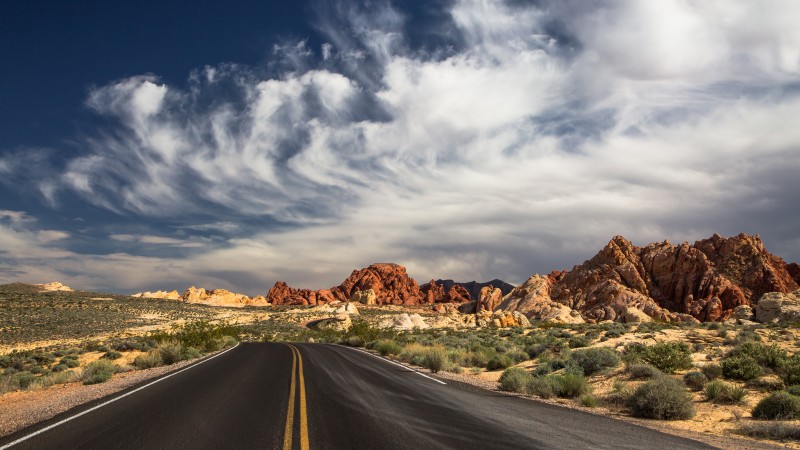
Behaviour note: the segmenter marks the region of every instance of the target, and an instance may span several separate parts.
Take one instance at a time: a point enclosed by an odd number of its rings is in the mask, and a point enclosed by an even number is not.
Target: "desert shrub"
[[[627,368],[629,375],[631,379],[648,379],[663,375],[663,373],[655,367],[649,364],[643,363],[635,363],[637,364],[632,364]]]
[[[752,416],[757,419],[782,420],[796,419],[800,418],[800,397],[792,395],[785,391],[779,391],[771,394],[763,399],[756,405],[752,411]]]
[[[800,425],[780,421],[774,422],[753,422],[749,421],[740,425],[737,432],[744,435],[757,438],[763,438],[777,440],[785,440],[787,439],[800,440]]]
[[[708,381],[707,376],[703,372],[699,371],[692,371],[687,373],[683,376],[683,380],[686,385],[691,389],[697,391],[702,390]]]
[[[775,369],[785,365],[789,358],[787,352],[775,344],[767,347],[759,342],[751,341],[745,341],[739,345],[730,352],[729,356],[748,356],[755,360],[759,365]]]
[[[102,357],[102,358],[110,360],[114,360],[118,359],[122,357],[122,353],[115,351],[112,350],[105,353]]]
[[[402,347],[393,340],[378,340],[374,347],[379,353],[384,356],[391,355],[397,355],[401,353]]]
[[[629,399],[633,392],[629,385],[616,379],[613,385],[613,391],[603,398],[603,403],[611,407],[623,407],[628,403]]]
[[[704,388],[704,392],[709,401],[720,404],[740,403],[746,394],[745,388],[738,387],[720,380],[714,380],[707,383]]]
[[[227,348],[235,346],[239,341],[237,337],[230,335],[224,335],[221,339],[223,348]]]
[[[723,371],[721,366],[717,364],[709,364],[701,367],[700,369],[707,378],[711,380],[721,377],[723,375]]]
[[[530,394],[538,396],[538,397],[547,399],[555,397],[558,393],[560,388],[560,383],[558,377],[554,375],[545,375],[547,376],[530,377],[526,384],[525,391]]]
[[[499,380],[499,387],[501,390],[513,392],[524,392],[531,377],[527,371],[521,368],[513,367],[505,370]]]
[[[424,355],[427,351],[427,347],[415,342],[413,342],[404,346],[399,356],[402,361],[408,362],[415,365],[422,366],[423,359]]]
[[[55,373],[45,376],[36,378],[29,386],[30,389],[35,389],[47,387],[57,384],[71,383],[80,380],[82,374],[75,371],[63,371],[61,372]]]
[[[607,329],[604,335],[605,338],[610,339],[620,337],[624,335],[627,331],[625,327],[620,324],[614,324],[608,329]]]
[[[184,360],[192,359],[197,358],[200,356],[200,351],[193,347],[183,347],[182,351],[181,352],[181,358]]]
[[[650,322],[644,322],[639,324],[637,328],[637,333],[655,333],[664,329],[669,328],[669,325],[663,322],[652,321]]]
[[[786,384],[789,385],[800,384],[800,351],[799,353],[795,353],[792,357],[787,359],[782,366],[779,371]]]
[[[590,339],[585,336],[575,336],[569,339],[568,344],[569,348],[581,348],[589,346],[591,342]]]
[[[503,354],[504,355],[497,355],[491,358],[488,362],[486,366],[487,370],[494,370],[505,369],[513,365],[514,361],[507,355]]]
[[[785,391],[792,395],[799,396],[800,396],[800,385],[793,385],[786,388]]]
[[[741,343],[739,344],[750,341],[760,342],[761,338],[758,334],[751,330],[741,330],[737,335],[734,342]]]
[[[161,343],[158,349],[163,363],[166,365],[170,365],[178,362],[183,360],[183,346],[180,342],[174,341],[165,341]]]
[[[353,335],[355,336],[349,336],[344,338],[343,343],[348,346],[355,347],[363,347],[366,343],[364,338],[363,337],[358,335]]]
[[[146,353],[138,356],[134,359],[133,364],[136,368],[140,369],[144,369],[156,367],[162,365],[162,360],[160,351],[157,349],[153,349]]]
[[[566,398],[575,398],[590,392],[590,387],[583,375],[571,373],[566,373],[557,377],[559,383],[558,396]]]
[[[604,347],[581,349],[572,352],[571,357],[574,362],[580,367],[585,375],[591,375],[604,370],[618,366],[621,360],[619,354],[612,349]]]
[[[505,354],[510,358],[511,358],[514,363],[519,363],[528,360],[529,358],[528,354],[523,351],[516,349],[514,350],[509,351]]]
[[[24,389],[29,387],[33,383],[36,378],[33,373],[27,372],[21,372],[16,374],[15,374],[13,378],[15,383],[19,388]]]
[[[585,394],[580,397],[579,402],[582,406],[587,407],[593,408],[598,406],[598,403],[597,398],[590,394]]]
[[[630,344],[625,347],[625,351],[623,357],[628,364],[632,364],[638,362],[645,362],[652,365],[665,373],[671,374],[677,370],[688,369],[692,367],[691,350],[689,346],[683,342],[666,342],[648,346],[638,343]]]
[[[51,368],[52,372],[58,373],[68,369],[69,368],[67,365],[63,364],[57,364]]]
[[[429,370],[433,373],[437,373],[446,367],[449,362],[446,351],[440,347],[432,347],[427,350],[423,356],[421,365]]]
[[[156,336],[158,341],[169,340],[176,340],[186,347],[193,347],[207,351],[215,351],[220,349],[225,336],[230,336],[238,341],[242,329],[238,326],[226,323],[215,324],[202,320],[185,324],[170,336]]]
[[[694,416],[695,410],[691,396],[687,391],[683,383],[669,377],[657,377],[639,386],[629,397],[628,406],[633,416],[656,419],[669,420],[689,419]]]
[[[81,378],[83,379],[83,384],[87,385],[92,384],[102,383],[109,380],[119,369],[119,366],[109,360],[104,359],[100,359],[89,364],[83,369]]]
[[[752,380],[763,375],[763,369],[752,357],[745,355],[740,355],[726,358],[722,360],[721,365],[724,377],[732,379],[746,381]]]

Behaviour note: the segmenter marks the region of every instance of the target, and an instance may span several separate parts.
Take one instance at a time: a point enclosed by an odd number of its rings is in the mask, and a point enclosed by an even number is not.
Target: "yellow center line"
[[[284,450],[292,450],[292,445],[294,421],[296,389],[296,379],[299,378],[299,390],[300,404],[299,408],[300,438],[300,446],[301,450],[309,450],[310,445],[309,443],[307,413],[306,395],[302,357],[298,349],[294,345],[286,344],[292,351],[293,358],[289,402],[286,424],[284,434]]]
[[[293,360],[292,363],[292,368],[290,390],[289,400],[287,412],[287,416],[284,434],[284,450],[291,450],[292,446],[293,425],[294,415],[295,393],[295,373],[297,360],[294,347],[290,346],[292,353]]]
[[[294,349],[296,350],[299,363],[300,393],[300,440],[301,450],[309,450],[309,443],[307,419],[306,396],[304,379],[303,362],[299,349]]]

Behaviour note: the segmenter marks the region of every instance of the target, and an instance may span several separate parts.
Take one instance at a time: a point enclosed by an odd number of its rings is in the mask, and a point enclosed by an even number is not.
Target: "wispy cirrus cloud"
[[[579,264],[614,234],[623,234],[640,243],[661,239],[692,240],[714,233],[760,232],[772,250],[790,259],[799,260],[794,193],[800,188],[800,134],[793,120],[800,115],[800,32],[791,19],[800,15],[797,2],[776,0],[752,5],[717,1],[506,2],[462,0],[438,6],[439,27],[414,28],[413,15],[389,3],[320,3],[315,24],[326,42],[321,48],[310,48],[307,40],[276,46],[267,72],[226,63],[191,73],[187,87],[170,86],[154,75],[133,76],[92,90],[86,105],[113,123],[85,140],[85,154],[68,161],[56,176],[36,182],[54,203],[60,189],[118,215],[159,222],[176,234],[111,232],[115,242],[185,247],[192,251],[171,261],[185,280],[187,259],[198,265],[190,274],[204,280],[236,279],[249,290],[264,289],[277,279],[324,288],[344,278],[353,267],[384,259],[406,264],[414,276],[521,281],[532,273]],[[15,163],[0,159],[1,172]],[[212,233],[216,241],[193,239]]]

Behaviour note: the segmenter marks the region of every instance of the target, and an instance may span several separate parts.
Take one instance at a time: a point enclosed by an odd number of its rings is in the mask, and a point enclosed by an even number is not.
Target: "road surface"
[[[604,417],[488,391],[460,383],[428,377],[360,350],[333,345],[301,344],[244,343],[231,350],[119,398],[122,393],[99,402],[82,407],[0,440],[0,449],[16,441],[10,448],[16,449],[462,449],[687,449],[710,448],[704,444]]]

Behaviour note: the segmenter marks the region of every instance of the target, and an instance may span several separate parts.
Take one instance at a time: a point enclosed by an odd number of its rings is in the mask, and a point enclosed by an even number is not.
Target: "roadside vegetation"
[[[213,324],[206,321],[196,321],[170,330],[151,333],[138,337],[123,339],[112,339],[107,342],[87,341],[83,345],[60,348],[56,347],[40,350],[13,351],[0,357],[0,394],[11,391],[40,389],[54,385],[80,381],[87,385],[106,382],[116,373],[168,365],[191,359],[236,345],[241,333],[239,327],[224,323]]]

